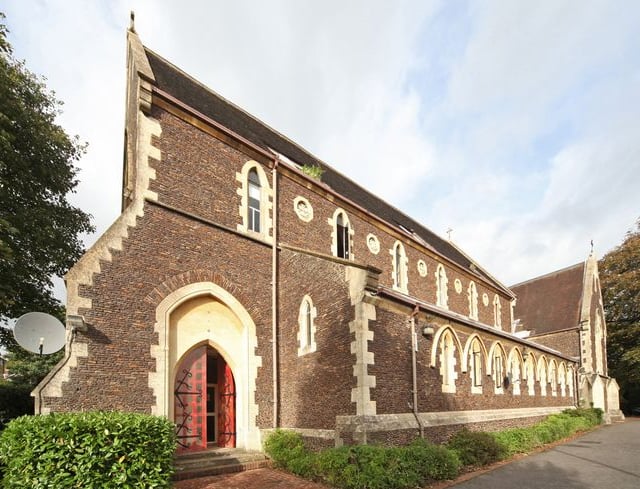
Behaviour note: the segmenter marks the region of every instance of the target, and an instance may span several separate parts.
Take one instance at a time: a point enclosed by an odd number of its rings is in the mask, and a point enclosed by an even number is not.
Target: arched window
[[[272,241],[272,205],[273,193],[269,185],[269,180],[262,166],[254,160],[250,160],[245,163],[240,171],[235,174],[239,187],[236,192],[240,199],[238,208],[241,221],[237,225],[237,230],[244,233],[250,233],[260,239],[268,242]]]
[[[472,319],[478,320],[478,295],[475,283],[472,280],[469,284],[468,291],[469,313],[469,317]]]
[[[456,361],[456,355],[455,357],[456,347],[452,335],[448,330],[441,337],[439,346],[440,352],[439,358],[440,366],[440,373],[442,377],[442,392],[447,393],[456,393],[456,387],[455,382],[458,376],[457,372],[455,371]]]
[[[298,320],[299,328],[298,337],[299,343],[298,354],[299,356],[316,351],[316,346],[315,337],[316,327],[314,321],[317,315],[317,311],[312,302],[311,298],[307,294],[303,299],[300,306]]]
[[[494,394],[503,394],[503,385],[505,374],[505,357],[504,352],[500,344],[496,344],[493,349],[492,356],[493,354],[492,363],[492,374],[494,381]]]
[[[549,364],[548,371],[548,381],[550,385],[551,389],[551,396],[557,396],[557,384],[558,386],[557,377],[557,373],[556,364],[555,360],[551,360]]]
[[[346,212],[342,208],[337,208],[332,217],[328,219],[328,223],[331,227],[331,237],[332,241],[331,246],[331,251],[332,255],[342,259],[353,260],[353,236],[354,232]]]
[[[347,259],[349,259],[350,252],[349,241],[349,223],[344,214],[340,213],[337,217],[336,222],[337,251],[337,257]]]
[[[566,383],[569,395],[569,397],[573,398],[574,394],[574,370],[572,366],[571,366],[567,368]]]
[[[448,308],[448,294],[447,287],[448,281],[445,270],[442,264],[438,264],[435,274],[436,280],[436,304],[441,307]]]
[[[546,358],[540,357],[538,364],[538,379],[540,386],[540,392],[541,396],[546,396],[547,392],[548,377],[547,376],[547,365]]]
[[[564,362],[561,362],[558,368],[558,382],[560,386],[560,393],[562,397],[566,397],[566,392],[567,374],[566,367]]]
[[[509,364],[507,369],[513,395],[520,395],[521,391],[521,385],[522,367],[521,358],[518,348],[513,348],[510,354],[509,360]]]
[[[525,373],[527,384],[528,395],[532,396],[535,395],[535,365],[533,357],[530,353],[525,360]]]
[[[256,168],[252,168],[248,173],[248,197],[247,216],[248,230],[260,233],[261,231],[261,183]]]
[[[469,352],[469,356],[468,361],[471,384],[471,393],[482,393],[482,381],[484,356],[480,342],[477,338],[473,338]]]
[[[405,251],[404,247],[400,241],[396,241],[392,250],[390,251],[393,258],[392,268],[393,288],[407,293],[407,284],[408,280],[407,265],[408,260]]]
[[[494,314],[494,326],[499,329],[501,329],[501,305],[499,297],[496,293],[494,296],[493,304]]]

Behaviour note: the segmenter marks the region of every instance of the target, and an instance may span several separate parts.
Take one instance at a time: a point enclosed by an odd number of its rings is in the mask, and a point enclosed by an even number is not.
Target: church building
[[[537,293],[532,282],[509,289],[455,246],[353,182],[286,137],[211,90],[142,44],[132,28],[128,33],[125,144],[121,215],[66,275],[68,320],[65,356],[34,391],[37,413],[91,410],[123,410],[164,415],[175,422],[181,452],[216,446],[260,450],[266,433],[277,426],[298,431],[312,448],[358,443],[406,443],[419,436],[440,442],[463,426],[488,430],[531,424],[552,413],[580,404],[582,397],[606,408],[608,400],[603,309],[592,272],[583,272],[591,305],[572,295],[560,306],[576,307],[566,328],[562,312],[549,311],[540,323],[531,316],[534,306],[513,317]],[[605,385],[587,399],[585,382]],[[579,368],[592,376],[578,378]]]
[[[625,419],[619,408],[619,388],[615,379],[608,376],[606,354],[606,326],[597,262],[593,251],[585,262],[529,280],[511,287],[517,298],[513,331],[519,336],[566,353],[579,360],[577,402],[579,406],[601,408],[604,412],[606,421]]]

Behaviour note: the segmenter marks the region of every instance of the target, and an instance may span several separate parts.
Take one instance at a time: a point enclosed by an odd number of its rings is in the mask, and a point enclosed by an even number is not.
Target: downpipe
[[[417,370],[417,364],[416,351],[418,345],[415,324],[415,318],[419,311],[418,305],[416,305],[410,317],[411,342],[412,364],[412,410],[419,428],[420,437],[424,439],[424,427],[419,417],[418,412]]]

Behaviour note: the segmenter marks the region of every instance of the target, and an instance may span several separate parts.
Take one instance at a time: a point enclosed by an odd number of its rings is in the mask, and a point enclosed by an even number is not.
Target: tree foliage
[[[640,406],[640,218],[636,223],[636,229],[628,232],[622,244],[605,255],[599,265],[604,304],[607,322],[607,355],[610,375],[616,378],[621,388],[623,399],[623,408],[627,407]]]
[[[46,87],[42,79],[30,72],[23,62],[15,59],[6,37],[7,29],[3,23],[4,15],[0,13],[0,319],[15,318],[29,311],[39,311],[61,314],[61,305],[52,292],[52,275],[62,276],[84,251],[80,234],[93,231],[89,215],[69,203],[67,197],[77,186],[77,169],[75,165],[86,148],[77,138],[71,138],[55,121],[62,105]]]
[[[86,148],[76,137],[72,138],[55,122],[62,105],[46,87],[43,80],[29,71],[23,62],[14,58],[4,22],[5,15],[0,12],[0,323],[30,311],[40,311],[64,318],[64,308],[52,293],[52,276],[62,276],[84,251],[80,235],[93,231],[89,215],[68,203],[67,196],[75,191],[78,182],[76,164]],[[17,345],[10,330],[0,327],[0,344],[8,353],[11,384],[24,390],[30,390],[46,375],[62,354],[40,356],[27,352]]]

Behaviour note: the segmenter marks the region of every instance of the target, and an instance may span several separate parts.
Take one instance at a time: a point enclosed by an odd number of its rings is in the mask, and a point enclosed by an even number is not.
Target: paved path
[[[257,469],[244,472],[182,481],[174,483],[174,488],[179,489],[331,489],[326,486],[301,479],[289,474],[273,469]]]
[[[617,423],[600,429],[544,452],[529,456],[486,473],[465,482],[451,486],[457,489],[598,489],[602,488],[617,489],[640,489],[640,418],[632,418],[622,423]]]

